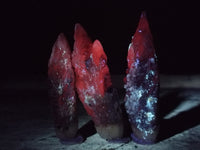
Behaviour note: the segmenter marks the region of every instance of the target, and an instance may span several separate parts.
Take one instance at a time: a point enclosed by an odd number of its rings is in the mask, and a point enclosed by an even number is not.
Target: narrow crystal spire
[[[127,55],[128,66],[126,78],[126,82],[124,88],[126,89],[125,102],[125,107],[128,114],[132,129],[133,133],[132,136],[133,140],[139,143],[144,144],[150,144],[155,142],[158,132],[158,125],[157,123],[158,119],[157,114],[157,110],[159,90],[159,75],[157,67],[157,59],[154,48],[152,40],[152,36],[149,27],[145,12],[143,12],[140,19],[139,24],[130,44],[128,50],[128,57]]]
[[[78,129],[78,122],[76,110],[76,99],[74,86],[75,80],[74,72],[72,67],[71,60],[71,51],[68,43],[66,38],[65,38],[64,34],[60,33],[54,45],[53,46],[51,56],[49,60],[48,69],[48,75],[50,83],[50,88],[49,93],[51,100],[51,101],[53,108],[55,122],[55,126],[56,134],[58,138],[63,141],[69,141],[70,139],[74,139]]]

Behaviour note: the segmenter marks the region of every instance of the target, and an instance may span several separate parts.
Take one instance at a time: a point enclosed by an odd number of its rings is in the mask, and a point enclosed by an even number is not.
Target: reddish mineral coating
[[[114,98],[113,93],[110,93],[109,90],[112,86],[110,76],[109,69],[107,65],[107,58],[102,46],[100,42],[96,40],[92,43],[91,39],[88,36],[86,32],[80,24],[75,24],[75,30],[74,37],[75,41],[74,46],[74,50],[72,56],[72,62],[75,69],[76,75],[76,86],[79,97],[88,113],[92,118],[96,126],[100,125],[113,124],[120,121],[120,112],[121,111],[117,112],[118,107],[119,107],[117,99]]]
[[[74,86],[74,73],[71,62],[71,51],[68,43],[64,35],[65,34],[60,33],[53,47],[51,56],[49,60],[48,69],[48,75],[50,82],[50,91],[49,93],[52,100],[55,122],[55,127],[58,132],[57,133],[58,135],[61,139],[66,138],[70,138],[75,136],[78,126],[77,118],[76,113],[76,100]]]
[[[128,69],[130,69],[136,59],[136,58],[140,58],[141,61],[149,58],[154,57],[155,51],[152,41],[153,41],[151,33],[149,26],[148,20],[147,20],[145,12],[144,11],[141,15],[141,17],[136,31],[129,46],[127,59],[128,63]],[[134,67],[133,65],[132,67]]]
[[[125,104],[126,110],[129,116],[129,120],[133,131],[132,138],[137,142],[143,144],[148,144],[156,142],[156,137],[158,132],[158,128],[157,119],[158,121],[157,112],[158,91],[159,87],[159,78],[157,66],[157,59],[154,48],[152,40],[152,36],[150,31],[148,22],[145,13],[143,12],[140,19],[139,24],[130,44],[128,50],[128,57],[127,55],[128,66],[125,88],[126,89]]]

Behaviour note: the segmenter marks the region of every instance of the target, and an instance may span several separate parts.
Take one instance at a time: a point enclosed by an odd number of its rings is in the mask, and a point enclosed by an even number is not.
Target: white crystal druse
[[[156,115],[157,107],[156,107],[158,99],[158,87],[159,87],[158,83],[159,81],[158,76],[157,67],[155,64],[155,57],[151,57],[151,58],[141,61],[137,58],[130,68],[128,73],[126,77],[126,83],[124,87],[126,91],[125,100],[125,107],[128,114],[130,123],[135,125],[134,126],[142,133],[144,140],[148,135],[153,134],[154,130],[156,127],[156,123],[155,123],[157,118]]]

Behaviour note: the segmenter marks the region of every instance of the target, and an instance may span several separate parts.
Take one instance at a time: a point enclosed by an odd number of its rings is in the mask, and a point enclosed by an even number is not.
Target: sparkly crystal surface
[[[74,72],[72,67],[71,58],[71,51],[67,40],[64,35],[64,34],[60,33],[54,45],[53,46],[51,56],[49,60],[48,69],[48,75],[50,83],[50,88],[49,93],[51,100],[52,105],[53,107],[55,123],[55,128],[59,130],[63,130],[63,134],[69,127],[72,123],[75,127],[77,122],[76,109],[76,103],[75,90],[74,88],[75,84],[75,79]],[[73,135],[71,135],[72,137],[76,132],[75,130],[74,133],[68,133]],[[74,128],[72,129],[76,130],[74,126]]]
[[[145,13],[143,12],[140,19],[139,24],[135,33],[129,46],[127,59],[128,63],[128,66],[126,78],[126,82],[124,86],[126,90],[125,101],[125,107],[127,112],[129,116],[129,120],[131,124],[133,132],[134,140],[137,139],[136,142],[142,143],[146,144],[154,142],[157,130],[157,106],[158,100],[159,80],[159,76],[157,66],[157,59],[154,48],[152,40],[152,36],[150,31],[148,22]]]
[[[119,109],[118,98],[115,93],[112,89],[112,85],[108,66],[107,65],[107,57],[99,40],[95,40],[93,43],[84,29],[80,24],[76,24],[75,29],[74,37],[75,41],[74,46],[74,50],[72,56],[72,60],[76,75],[76,87],[79,97],[83,104],[87,112],[92,118],[96,125],[101,125],[118,122],[120,118],[120,112],[118,112]]]

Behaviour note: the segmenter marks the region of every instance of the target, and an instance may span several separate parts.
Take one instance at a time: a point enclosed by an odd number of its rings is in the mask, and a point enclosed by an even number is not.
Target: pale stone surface
[[[200,146],[200,121],[199,117],[200,111],[200,84],[195,84],[200,82],[200,75],[190,76],[165,76],[161,75],[161,97],[164,97],[172,92],[176,92],[174,99],[168,98],[164,104],[166,109],[162,116],[169,120],[166,121],[172,120],[172,123],[178,123],[176,124],[170,124],[165,128],[168,132],[172,128],[175,134],[165,138],[157,144],[151,145],[140,145],[133,142],[125,143],[117,143],[119,144],[110,143],[103,139],[97,134],[88,137],[86,141],[80,144],[70,145],[62,145],[55,136],[53,125],[53,119],[50,113],[50,108],[47,96],[45,82],[36,82],[33,84],[30,82],[25,83],[24,81],[22,86],[19,81],[14,85],[21,88],[16,89],[10,84],[2,84],[0,88],[1,91],[0,96],[1,100],[0,111],[0,149],[5,150],[56,150],[54,149],[63,150],[83,150],[87,149],[92,150],[162,150],[199,150]],[[79,127],[85,124],[91,118],[87,116],[85,111],[79,103],[80,107],[79,112]],[[118,78],[119,83],[122,80]],[[121,86],[118,85],[120,91]],[[33,87],[39,87],[36,89]],[[178,129],[184,129],[183,131]],[[184,89],[179,90],[180,88]],[[171,108],[167,107],[171,106]]]

